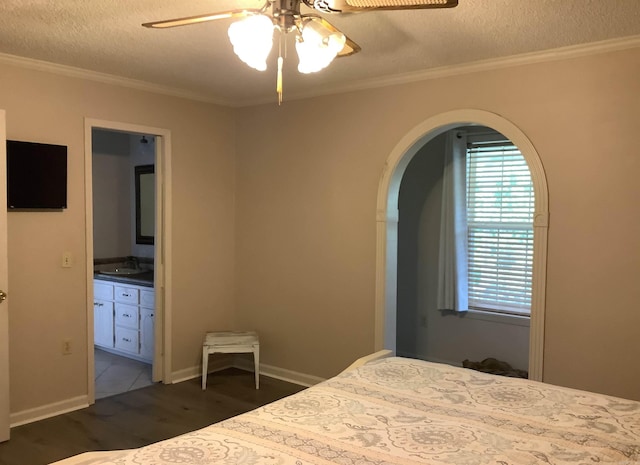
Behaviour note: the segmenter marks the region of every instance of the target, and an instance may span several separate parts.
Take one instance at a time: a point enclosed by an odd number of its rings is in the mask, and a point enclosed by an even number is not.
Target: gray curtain
[[[447,135],[444,166],[439,258],[439,271],[437,305],[438,310],[451,310],[459,312],[468,311],[467,221],[466,208],[466,137],[463,131],[450,131]]]

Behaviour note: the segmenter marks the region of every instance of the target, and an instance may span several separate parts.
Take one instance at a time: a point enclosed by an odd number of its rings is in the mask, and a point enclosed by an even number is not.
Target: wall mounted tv
[[[50,209],[59,210],[67,207],[67,146],[7,140],[7,205],[9,210],[20,210],[25,209],[46,210]]]

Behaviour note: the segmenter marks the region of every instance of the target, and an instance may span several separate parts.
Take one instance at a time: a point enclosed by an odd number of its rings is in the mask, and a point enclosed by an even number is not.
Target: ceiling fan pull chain
[[[278,95],[278,105],[281,105],[283,98],[282,96],[283,92],[282,80],[283,80],[282,72],[283,68],[283,62],[284,60],[282,56],[282,33],[279,36],[279,54],[277,62],[277,83],[276,88]]]
[[[282,86],[282,77],[283,59],[280,55],[280,57],[278,57],[278,65],[277,82],[278,104],[280,106],[283,100],[282,93],[283,95]]]

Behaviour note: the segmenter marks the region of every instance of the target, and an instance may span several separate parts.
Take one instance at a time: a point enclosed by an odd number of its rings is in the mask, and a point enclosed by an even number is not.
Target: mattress
[[[74,462],[78,464],[159,465],[179,464],[272,465],[388,465],[437,464],[475,465],[490,464],[588,464],[611,463],[626,465],[640,461],[640,402],[627,400],[520,379],[502,377],[451,366],[404,358],[392,357],[365,364],[292,396],[200,430],[134,450],[109,452],[103,457]]]

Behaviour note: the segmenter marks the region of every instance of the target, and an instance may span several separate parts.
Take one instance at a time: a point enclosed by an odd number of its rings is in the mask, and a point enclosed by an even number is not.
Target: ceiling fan
[[[299,59],[298,70],[303,73],[317,72],[329,65],[335,57],[349,56],[362,50],[357,44],[321,16],[314,13],[302,14],[299,9],[303,3],[308,7],[324,13],[336,14],[377,10],[395,10],[418,9],[449,8],[457,6],[459,0],[266,0],[262,8],[233,10],[145,23],[144,27],[161,29],[195,24],[229,18],[243,18],[231,24],[228,33],[236,55],[244,62],[253,68],[262,71],[266,70],[266,61],[273,45],[274,30],[280,33],[277,82],[278,102],[282,103],[282,35],[289,33],[295,33],[296,49]],[[266,13],[271,6],[271,14]]]

